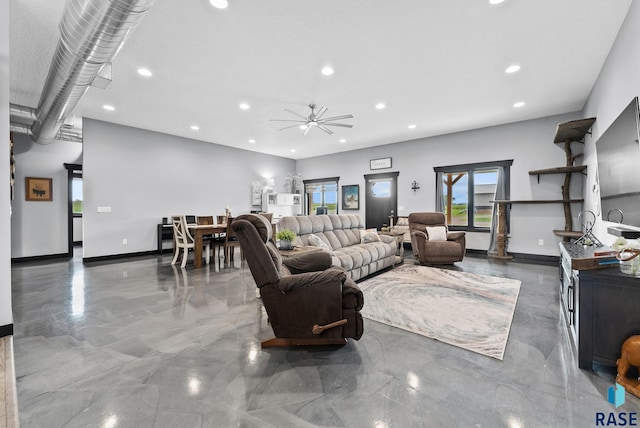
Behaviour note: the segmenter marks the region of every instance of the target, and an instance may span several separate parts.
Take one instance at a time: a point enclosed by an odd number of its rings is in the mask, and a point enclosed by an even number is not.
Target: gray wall
[[[9,2],[2,1],[0,5],[0,100],[4,100],[0,105],[0,147],[0,177],[9,177],[9,96]],[[11,233],[10,226],[10,195],[9,185],[0,185],[0,223],[0,268],[0,326],[13,324],[11,300],[11,278],[10,261],[11,257],[10,238]]]
[[[592,136],[586,140],[585,155],[585,162],[588,166],[588,172],[585,196],[585,208],[595,212],[599,212],[598,197],[593,189],[596,182],[597,158],[595,143],[633,98],[640,95],[640,55],[639,51],[640,39],[640,2],[634,1],[630,8],[625,21],[611,50],[583,111],[583,117],[597,117],[592,130]],[[605,243],[610,244],[614,241],[615,237],[607,233],[606,228],[609,223],[603,221],[600,213],[594,228],[595,235]]]
[[[223,214],[226,206],[230,207],[234,215],[251,211],[251,183],[255,181],[274,176],[276,189],[281,189],[286,174],[295,171],[295,160],[267,155],[89,119],[83,119],[84,150],[83,155],[84,207],[84,254],[85,258],[156,250],[156,226],[163,218],[176,214],[211,215]],[[97,213],[97,207],[111,207],[111,213]]]
[[[15,198],[13,202],[13,215],[11,221],[11,254],[13,258],[28,257],[66,253],[68,244],[68,175],[63,163],[82,163],[82,144],[64,141],[54,141],[46,146],[34,143],[25,134],[14,134],[16,165],[16,175]],[[33,177],[52,178],[52,201],[25,201],[25,177]]]
[[[364,216],[364,174],[399,170],[398,185],[398,215],[405,215],[418,211],[432,211],[435,207],[435,173],[432,167],[513,159],[511,171],[511,199],[561,199],[562,175],[542,176],[539,185],[536,177],[528,174],[529,170],[561,166],[566,163],[563,147],[554,145],[553,140],[557,124],[578,118],[578,113],[573,113],[452,134],[427,138],[301,160],[298,161],[298,169],[305,179],[340,176],[340,185],[359,184],[361,191],[361,207],[360,214]],[[561,204],[547,205],[514,205],[512,209],[510,251],[521,253],[547,255],[558,255],[557,243],[561,240],[553,235],[552,229],[564,229],[564,214]],[[487,233],[467,233],[468,247],[472,249],[487,250],[489,242]],[[369,170],[369,159],[392,157],[392,169]],[[582,196],[582,177],[575,174],[572,185],[572,195],[578,198]],[[421,187],[415,194],[411,189],[411,184],[415,179]],[[544,246],[538,246],[538,239],[543,239]],[[579,204],[573,212],[577,219]]]

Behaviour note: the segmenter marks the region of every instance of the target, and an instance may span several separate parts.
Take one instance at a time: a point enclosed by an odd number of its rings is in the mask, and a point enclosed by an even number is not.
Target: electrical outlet
[[[539,239],[538,241],[538,245],[541,246],[545,245],[544,244],[544,240],[543,239]]]
[[[129,244],[128,243],[128,241],[126,238],[122,240],[122,244],[125,245]]]

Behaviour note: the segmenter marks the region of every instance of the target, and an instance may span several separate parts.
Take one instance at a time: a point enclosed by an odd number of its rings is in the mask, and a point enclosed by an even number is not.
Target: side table
[[[322,251],[321,247],[311,246],[297,246],[290,250],[279,249],[280,254],[284,258],[295,256],[306,253],[313,252]]]
[[[404,263],[404,232],[400,231],[381,231],[377,234],[389,236],[393,237],[396,241],[397,248],[396,259],[395,264],[400,264]]]

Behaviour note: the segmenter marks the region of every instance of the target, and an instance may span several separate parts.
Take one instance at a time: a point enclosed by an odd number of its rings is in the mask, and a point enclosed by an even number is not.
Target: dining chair
[[[174,256],[171,264],[175,265],[182,249],[182,258],[181,267],[185,267],[188,256],[189,250],[195,248],[195,241],[188,228],[186,216],[182,215],[183,216],[172,216],[172,222],[174,233],[176,247],[174,252]],[[205,248],[206,260],[207,265],[209,262],[209,253],[210,247],[208,243],[204,247],[204,241],[202,246]]]
[[[203,245],[206,240],[211,248],[211,257],[215,260],[215,249],[223,248],[225,242],[224,238],[220,236],[217,232],[216,234],[209,234],[203,236]],[[213,216],[198,216],[196,219],[198,225],[214,225],[214,220]],[[209,257],[207,252],[206,256],[208,262]]]
[[[235,247],[239,247],[241,254],[241,259],[243,257],[239,242],[237,239],[235,231],[230,227],[233,221],[233,217],[227,217],[227,226],[226,230],[224,247],[225,263],[230,263],[234,257]]]

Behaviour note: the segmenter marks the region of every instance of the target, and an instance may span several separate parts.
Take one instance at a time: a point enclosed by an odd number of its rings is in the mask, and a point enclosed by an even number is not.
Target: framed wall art
[[[384,158],[374,159],[370,160],[370,169],[373,170],[391,168],[392,166],[392,158],[390,157],[386,157],[388,158]]]
[[[343,185],[342,188],[342,210],[359,210],[359,185]]]
[[[47,178],[25,177],[26,184],[25,191],[26,201],[52,201],[52,178]]]

